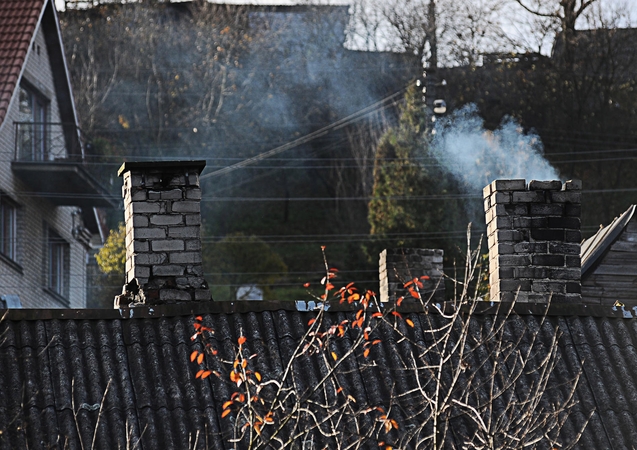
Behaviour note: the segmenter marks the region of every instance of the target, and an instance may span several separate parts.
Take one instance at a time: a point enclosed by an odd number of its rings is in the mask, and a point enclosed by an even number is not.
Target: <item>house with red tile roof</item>
[[[112,201],[87,170],[56,11],[53,0],[3,0],[0,4],[0,160],[0,300],[4,306],[33,308],[82,307],[86,305],[86,265],[87,253],[95,236],[99,236],[99,225],[95,208],[111,206]]]

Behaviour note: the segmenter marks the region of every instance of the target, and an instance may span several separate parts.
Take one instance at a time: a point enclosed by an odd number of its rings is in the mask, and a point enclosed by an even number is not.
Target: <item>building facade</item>
[[[99,222],[95,208],[110,206],[111,202],[106,192],[91,177],[84,162],[84,153],[63,51],[58,21],[53,2],[49,0],[26,2],[7,0],[0,4],[0,167],[0,298],[5,306],[35,308],[86,307],[86,263],[91,243],[99,242]]]

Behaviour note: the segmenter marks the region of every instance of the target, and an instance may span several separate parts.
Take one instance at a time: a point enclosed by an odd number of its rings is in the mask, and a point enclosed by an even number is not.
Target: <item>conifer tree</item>
[[[377,238],[367,249],[370,258],[374,260],[381,249],[391,247],[443,248],[448,256],[456,254],[456,244],[462,237],[462,232],[453,234],[465,227],[466,221],[460,200],[452,196],[459,193],[452,178],[438,163],[429,149],[431,132],[430,121],[420,99],[419,89],[414,86],[407,91],[398,125],[389,129],[381,139],[377,149],[374,167],[374,182],[368,217],[371,235]]]

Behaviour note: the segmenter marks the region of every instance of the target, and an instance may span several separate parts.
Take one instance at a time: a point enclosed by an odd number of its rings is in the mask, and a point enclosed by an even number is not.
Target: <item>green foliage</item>
[[[111,230],[111,231],[103,247],[95,256],[101,271],[106,274],[113,275],[119,275],[123,276],[125,272],[126,253],[125,242],[126,231],[124,223],[120,223],[117,230]]]
[[[213,294],[213,298],[217,300],[235,300],[237,288],[247,284],[256,284],[263,290],[265,299],[271,298],[271,290],[270,285],[283,277],[287,271],[287,267],[280,256],[264,241],[255,236],[247,236],[242,233],[234,233],[217,242],[204,245],[203,250],[204,263]]]
[[[462,230],[464,220],[461,205],[458,200],[435,200],[430,196],[450,194],[456,191],[454,183],[449,174],[435,164],[435,160],[429,151],[429,129],[427,125],[427,116],[420,102],[418,90],[414,87],[407,92],[398,126],[387,131],[379,143],[374,166],[374,181],[372,199],[369,204],[368,218],[372,235],[378,238],[375,244],[367,247],[370,258],[375,258],[380,250],[387,247],[408,247],[443,248],[448,255],[452,252],[453,242],[446,238],[445,232],[451,230]],[[402,234],[400,240],[392,240],[391,235]],[[419,236],[414,233],[424,233]]]

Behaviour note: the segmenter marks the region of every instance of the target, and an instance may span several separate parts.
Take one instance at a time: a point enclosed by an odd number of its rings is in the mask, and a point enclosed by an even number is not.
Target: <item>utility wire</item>
[[[385,103],[397,97],[403,93],[408,89],[409,85],[397,92],[361,110],[309,134],[278,147],[224,168],[201,176],[200,180],[223,175],[255,163],[270,157],[311,141],[326,134],[331,131],[337,130],[382,107],[386,107]]]

